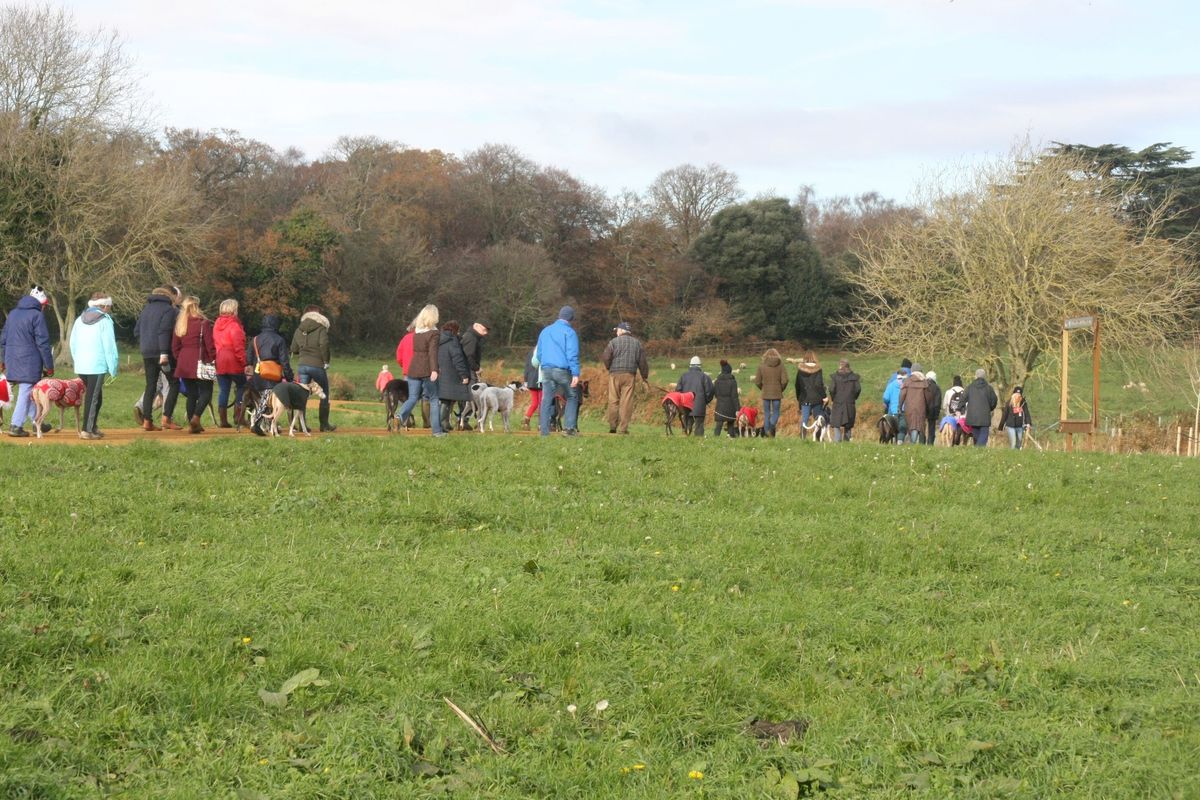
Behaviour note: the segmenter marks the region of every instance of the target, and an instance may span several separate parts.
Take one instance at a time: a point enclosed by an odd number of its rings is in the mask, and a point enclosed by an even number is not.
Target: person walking
[[[148,297],[135,324],[134,335],[138,338],[145,379],[145,388],[140,405],[134,407],[134,421],[146,431],[160,430],[153,423],[154,402],[159,390],[160,376],[165,379],[168,387],[163,406],[162,429],[179,430],[180,426],[172,420],[179,394],[179,383],[173,377],[174,364],[172,350],[172,336],[181,297],[177,287],[166,285],[154,289]]]
[[[781,399],[789,381],[788,373],[778,351],[773,347],[765,351],[752,382],[761,390],[764,412],[764,435],[775,438],[781,410]]]
[[[701,359],[697,356],[693,356],[689,363],[689,368],[680,378],[676,385],[675,391],[682,393],[690,392],[694,394],[691,416],[694,420],[693,427],[693,435],[702,438],[706,435],[704,429],[707,406],[715,397],[715,387],[711,378],[703,372]]]
[[[926,392],[928,384],[920,364],[914,364],[911,372],[903,383],[900,392],[899,404],[907,425],[908,437],[912,443],[923,444],[925,440],[928,412]]]
[[[830,420],[834,442],[851,441],[852,431],[856,421],[856,402],[861,392],[861,382],[859,377],[852,369],[847,359],[840,359],[837,371],[833,374],[829,390],[832,406]]]
[[[407,366],[406,377],[409,389],[409,397],[401,407],[399,416],[402,424],[408,424],[413,409],[423,396],[430,401],[430,418],[433,437],[441,437],[446,435],[441,425],[441,413],[438,391],[438,349],[441,336],[438,329],[439,313],[437,306],[430,304],[424,306],[413,321],[412,357]]]
[[[441,426],[443,431],[452,431],[456,426],[451,423],[454,404],[458,404],[458,415],[459,419],[471,397],[470,390],[471,372],[458,335],[460,328],[459,322],[451,320],[442,325],[438,346],[437,394],[441,405]]]
[[[216,347],[216,368],[217,372],[219,427],[224,428],[233,427],[228,420],[229,399],[231,387],[236,387],[234,403],[234,423],[240,427],[245,423],[243,416],[245,387],[247,382],[246,336],[244,328],[238,317],[239,305],[238,300],[230,298],[220,302],[218,318],[214,324],[214,343]]]
[[[261,424],[262,414],[266,412],[271,390],[281,381],[291,381],[294,376],[290,363],[288,343],[279,332],[280,321],[276,315],[268,314],[262,318],[259,334],[251,338],[245,349],[248,399],[254,401],[249,421],[250,430],[259,435],[267,435]]]
[[[938,423],[941,417],[942,391],[936,380],[936,372],[932,371],[926,372],[926,379],[928,386],[926,392],[927,410],[926,443],[931,446],[935,444]]]
[[[551,407],[559,393],[565,395],[566,405],[563,423],[563,434],[569,436],[578,436],[578,388],[580,377],[579,346],[578,336],[572,325],[576,311],[569,305],[565,305],[560,309],[557,319],[540,332],[536,349],[535,362],[540,371],[542,394],[539,416],[539,434],[544,437],[550,435]]]
[[[800,436],[806,438],[810,416],[816,413],[827,400],[827,394],[821,367],[814,352],[810,350],[805,352],[803,360],[798,364],[795,385],[795,392],[801,415]]]
[[[0,332],[0,372],[4,372],[16,395],[8,435],[15,437],[26,437],[30,435],[23,427],[25,420],[34,418],[31,408],[31,395],[33,387],[43,376],[52,377],[54,373],[54,361],[44,310],[49,301],[48,296],[40,285],[34,285],[28,294],[20,298],[15,308],[10,311]],[[43,423],[43,432],[49,429],[49,423]]]
[[[183,300],[173,331],[172,347],[175,363],[174,376],[183,380],[187,395],[186,408],[189,432],[193,434],[203,433],[201,415],[211,402],[213,385],[212,377],[202,374],[199,364],[214,364],[214,377],[216,350],[213,340],[213,324],[202,314],[198,298],[190,296]]]
[[[486,322],[476,320],[472,325],[461,337],[461,347],[469,369],[471,382],[478,382],[483,356],[484,342],[489,333],[489,328]]]
[[[639,340],[632,335],[630,323],[622,321],[614,329],[615,336],[608,344],[602,355],[601,361],[609,372],[608,403],[609,434],[628,434],[633,411],[635,377],[640,372],[643,382],[648,381],[648,364],[644,348]]]
[[[965,422],[972,430],[975,447],[986,447],[988,442],[993,413],[998,403],[997,395],[986,379],[986,371],[980,367],[975,374],[975,380],[965,389]]]
[[[902,366],[889,380],[882,397],[885,408],[885,413],[896,418],[898,427],[897,444],[903,444],[907,433],[906,419],[901,412],[902,407],[901,400],[901,392],[904,382],[910,374],[910,368]]]
[[[85,387],[82,429],[79,435],[81,439],[90,440],[104,438],[98,427],[98,418],[102,402],[102,392],[106,375],[116,377],[119,363],[114,323],[110,315],[113,301],[106,293],[96,292],[88,302],[88,308],[76,319],[71,331],[69,346],[76,374],[83,379]]]
[[[736,378],[733,374],[731,364],[723,358],[720,362],[720,373],[714,382],[714,395],[716,403],[714,417],[716,424],[715,437],[720,438],[723,426],[729,437],[736,438],[737,434],[736,420],[739,407],[739,391]]]
[[[305,308],[300,324],[292,337],[291,354],[298,356],[298,373],[299,383],[305,385],[314,380],[324,391],[325,397],[320,400],[319,409],[319,428],[321,432],[333,432],[337,427],[329,423],[330,405],[330,390],[327,372],[330,361],[329,328],[331,323],[321,312],[319,306],[311,305]]]
[[[1031,428],[1032,420],[1028,405],[1023,396],[1023,390],[1022,386],[1015,386],[1009,400],[1005,403],[1000,424],[1006,431],[1012,449],[1021,450],[1027,431]]]
[[[528,353],[523,375],[523,379],[531,397],[524,416],[522,426],[523,430],[529,430],[533,414],[538,413],[540,407],[542,394],[539,376],[539,369],[534,363],[536,345]]]

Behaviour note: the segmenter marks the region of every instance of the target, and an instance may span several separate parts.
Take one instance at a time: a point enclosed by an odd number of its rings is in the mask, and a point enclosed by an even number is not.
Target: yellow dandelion
[[[645,764],[641,763],[637,763],[633,765],[632,769],[636,771],[640,771],[646,769]]]
[[[1133,602],[1129,599],[1125,599],[1122,603],[1123,606],[1130,606]]]
[[[250,644],[252,641],[252,637],[248,636],[244,636],[241,640],[243,644]]]
[[[268,758],[262,758],[258,761],[259,765],[267,765],[270,763]]]
[[[704,778],[704,773],[699,770],[692,770],[687,774],[690,779],[700,780]]]
[[[673,592],[677,592],[681,589],[679,585],[672,585],[671,587],[671,591]]]

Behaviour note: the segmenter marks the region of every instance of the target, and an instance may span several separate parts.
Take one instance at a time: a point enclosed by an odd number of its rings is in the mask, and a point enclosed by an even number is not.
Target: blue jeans
[[[918,428],[914,429],[910,429],[907,436],[908,440],[913,443],[924,444],[926,440],[924,430]]]
[[[988,443],[990,429],[989,426],[976,426],[972,428],[972,434],[974,442],[974,446],[979,447],[986,447]]]
[[[763,429],[765,434],[769,436],[774,434],[780,416],[781,404],[781,400],[771,400],[763,399],[764,415],[764,424]]]
[[[299,367],[297,379],[300,384],[306,384],[314,380],[322,389],[327,396],[319,402],[319,409],[327,412],[330,406],[329,397],[329,383],[326,371],[323,367],[303,366]]]
[[[10,423],[13,428],[21,428],[27,419],[33,419],[31,395],[35,383],[18,383],[10,382],[10,386],[15,386],[17,396],[14,404]]]
[[[228,408],[228,402],[231,386],[236,385],[235,402],[240,405],[243,401],[247,377],[243,372],[233,374],[217,374],[217,380],[219,389],[218,398],[218,408]]]
[[[1024,436],[1024,427],[1006,427],[1006,430],[1011,448],[1018,450],[1022,448]]]
[[[563,394],[566,399],[566,405],[563,423],[564,430],[575,430],[577,425],[578,403],[578,390],[570,386],[572,376],[569,370],[563,368],[543,367],[541,371],[542,379],[542,399],[539,414],[539,430],[541,436],[548,436],[550,432],[551,407],[557,394]]]
[[[407,381],[409,392],[409,396],[398,412],[398,417],[403,421],[408,420],[412,411],[423,395],[430,401],[430,412],[432,433],[436,435],[444,432],[441,426],[440,402],[437,390],[437,384],[428,377],[422,378],[414,378],[408,377]]]

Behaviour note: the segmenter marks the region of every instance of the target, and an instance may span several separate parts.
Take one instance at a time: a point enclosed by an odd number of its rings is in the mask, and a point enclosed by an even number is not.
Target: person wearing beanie
[[[152,416],[156,397],[159,393],[159,381],[164,379],[168,387],[163,406],[162,429],[179,430],[180,426],[172,420],[179,394],[179,381],[172,378],[175,364],[172,349],[172,335],[178,312],[178,304],[182,298],[177,288],[171,285],[165,285],[154,289],[148,297],[135,324],[134,335],[138,338],[145,379],[145,389],[139,405],[134,408],[134,421],[146,431],[161,430],[153,424]]]
[[[830,420],[834,442],[851,440],[852,432],[856,419],[856,402],[861,392],[861,384],[859,376],[851,370],[849,362],[845,359],[840,359],[838,366],[838,370],[833,374],[829,390],[829,394],[832,405]]]
[[[901,408],[900,396],[902,387],[910,372],[909,367],[901,366],[888,381],[882,396],[886,414],[897,418],[899,433],[896,440],[897,444],[903,444],[906,433],[906,425],[904,416],[900,414]]]
[[[8,435],[16,437],[26,437],[30,434],[22,428],[26,419],[32,419],[31,395],[34,385],[44,376],[54,376],[54,362],[44,310],[48,302],[48,296],[40,286],[35,285],[28,294],[20,298],[15,308],[9,312],[0,333],[0,368],[16,391],[16,395]],[[43,423],[43,431],[50,429],[49,423]]]
[[[71,331],[69,345],[75,371],[84,382],[84,403],[82,428],[79,435],[81,439],[92,440],[104,437],[98,428],[98,417],[102,402],[102,394],[105,375],[116,377],[119,362],[114,325],[110,315],[113,301],[106,293],[96,292],[89,301],[87,309],[76,319]]]
[[[694,398],[691,413],[693,420],[693,435],[703,438],[707,404],[713,400],[715,393],[715,389],[712,379],[702,370],[701,361],[698,356],[693,356],[690,360],[688,369],[680,378],[675,387],[675,391],[683,393],[693,392]]]
[[[993,414],[998,404],[998,398],[995,391],[986,381],[986,370],[978,369],[975,374],[975,380],[965,389],[965,422],[971,428],[975,447],[986,447]]]
[[[566,400],[563,434],[569,436],[578,436],[578,388],[580,377],[579,346],[578,336],[572,325],[575,315],[574,308],[565,304],[559,311],[557,319],[540,332],[533,360],[538,368],[542,390],[541,406],[539,412],[539,433],[544,437],[550,434],[551,407],[557,395],[564,395]]]
[[[644,348],[639,340],[632,335],[630,323],[622,321],[614,329],[615,336],[608,344],[602,355],[601,361],[609,372],[608,416],[609,434],[628,434],[633,412],[635,377],[640,372],[643,384],[648,381],[648,363]]]
[[[726,429],[728,434],[732,438],[737,436],[736,427],[736,419],[739,408],[739,391],[736,378],[733,374],[731,365],[727,360],[721,359],[720,364],[721,371],[714,383],[714,395],[716,403],[714,416],[716,424],[715,437],[720,438],[723,425]]]
[[[763,434],[774,439],[780,415],[782,396],[789,382],[787,370],[776,348],[769,348],[764,354],[752,382],[760,389],[764,410]]]

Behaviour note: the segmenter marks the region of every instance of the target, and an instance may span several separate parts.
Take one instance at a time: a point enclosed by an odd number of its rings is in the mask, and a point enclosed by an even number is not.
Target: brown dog
[[[269,400],[269,412],[263,415],[264,420],[270,420],[270,436],[280,436],[279,421],[280,415],[286,412],[290,414],[289,436],[295,438],[297,422],[305,436],[311,436],[306,421],[306,408],[308,399],[313,395],[322,400],[327,396],[315,380],[306,385],[282,383],[272,388]]]
[[[80,410],[84,402],[85,386],[84,381],[79,378],[64,380],[53,378],[44,378],[35,385],[31,393],[31,400],[34,406],[34,428],[38,439],[42,437],[42,424],[52,405],[57,406],[60,412],[60,419],[58,430],[62,429],[65,416],[65,409],[69,407],[74,408],[76,419],[76,433],[82,433]]]

